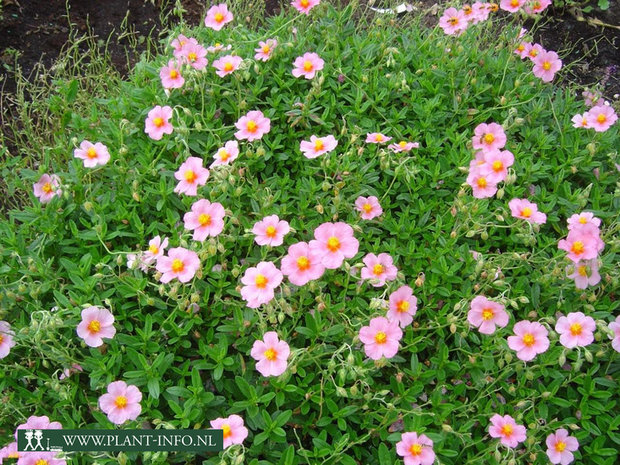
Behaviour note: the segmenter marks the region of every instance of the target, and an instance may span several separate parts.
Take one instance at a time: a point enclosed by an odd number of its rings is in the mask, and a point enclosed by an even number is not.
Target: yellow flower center
[[[318,151],[323,150],[324,146],[324,144],[322,140],[321,139],[317,139],[316,141],[315,139],[315,143],[314,145],[315,151]]]
[[[223,437],[226,438],[231,436],[232,435],[231,428],[228,424],[224,424],[220,427],[223,431]]]
[[[2,335],[0,333],[0,345],[4,339]]]
[[[579,275],[584,277],[588,275],[587,268],[587,266],[583,265],[582,265],[577,268],[577,270]]]
[[[378,344],[384,344],[387,340],[387,336],[385,332],[380,331],[378,332],[377,332],[374,338],[375,342]]]
[[[49,462],[47,460],[43,459],[38,459],[35,463],[35,465],[48,465]]]
[[[551,67],[551,63],[547,61],[544,61],[542,65],[542,66],[544,70],[549,70]]]
[[[227,161],[230,157],[230,155],[225,149],[221,149],[219,153],[220,159],[222,161]]]
[[[385,139],[384,138],[382,134],[377,134],[375,137],[375,141],[380,142],[381,142]]]
[[[153,119],[153,124],[158,128],[163,126],[164,125],[164,121],[163,118],[159,117],[157,117]]]
[[[584,252],[584,245],[582,241],[576,241],[572,244],[571,251],[577,255],[578,255]]]
[[[488,133],[483,136],[483,138],[485,143],[490,144],[494,142],[495,138],[495,137],[492,133]]]
[[[521,52],[524,51],[525,47],[523,43],[522,43],[517,47],[517,51]]]
[[[409,308],[410,304],[408,301],[404,300],[397,302],[396,308],[399,313],[403,313],[407,311]]]
[[[255,286],[261,289],[265,288],[268,282],[268,280],[264,275],[260,274],[258,274],[255,278]]]
[[[203,213],[201,215],[200,213],[198,220],[201,226],[207,226],[211,224],[212,222],[211,216],[209,214]]]
[[[542,6],[539,1],[536,1],[533,3],[533,7],[534,11],[535,11],[541,8]]]
[[[277,352],[272,348],[268,348],[264,353],[265,358],[270,361],[276,360],[277,356]]]
[[[229,62],[226,62],[224,66],[224,70],[228,72],[233,70],[233,64]]]
[[[309,5],[309,0],[301,0],[300,3],[300,4],[303,8],[307,8]]]
[[[53,188],[51,185],[51,183],[47,182],[49,183],[45,183],[42,188],[43,192],[47,193],[48,194],[52,192],[53,192]]]
[[[492,163],[492,169],[496,172],[503,170],[504,166],[502,162],[503,161],[497,160]]]
[[[492,319],[494,315],[494,311],[490,308],[484,308],[482,312],[482,316],[483,320],[488,321]]]
[[[195,174],[194,171],[190,169],[191,170],[187,170],[184,175],[185,179],[188,183],[193,183],[197,178],[196,172]]]
[[[587,219],[587,218],[582,216],[582,217],[579,218],[579,223],[584,224],[586,224],[588,220]]]
[[[532,57],[536,57],[538,54],[539,53],[537,49],[533,48],[532,48],[529,53],[530,56]]]
[[[502,426],[501,430],[502,434],[506,436],[510,436],[513,432],[513,428],[510,424],[506,424]]]
[[[372,205],[368,203],[366,203],[363,205],[363,209],[366,213],[370,213],[372,209]]]
[[[511,0],[511,1],[510,5],[515,8],[519,6],[519,0]]]
[[[171,267],[173,272],[178,273],[182,272],[183,271],[185,266],[183,262],[179,259],[174,259]]]
[[[298,258],[296,263],[297,263],[298,268],[300,271],[304,271],[308,269],[310,267],[310,263],[309,259],[305,256],[302,256]]]
[[[179,75],[178,71],[174,69],[171,69],[169,73],[170,78],[172,79],[176,79]]]
[[[151,254],[156,255],[159,253],[159,248],[155,245],[154,244],[149,247],[149,252],[150,250]]]
[[[187,57],[189,61],[193,62],[197,60],[197,56],[196,53],[192,52],[190,52]]]
[[[422,445],[416,443],[411,446],[409,450],[411,454],[411,455],[415,457],[420,455],[422,453],[422,449],[423,449]]]
[[[482,177],[480,177],[479,179],[478,177],[477,183],[478,187],[483,188],[484,188],[488,185],[487,184],[486,178]]]
[[[117,398],[116,396],[115,402],[114,402],[117,408],[121,408],[121,409],[127,406],[128,401],[126,397],[124,396],[118,396]]]
[[[535,339],[533,335],[531,333],[527,333],[523,336],[522,340],[524,344],[528,347],[530,347],[535,344]]]
[[[561,452],[560,453],[564,451],[566,447],[566,443],[562,441],[559,441],[555,444],[555,448],[557,452]]]
[[[268,54],[270,51],[270,47],[266,45],[262,47],[262,51],[264,54]]]
[[[601,124],[605,123],[607,119],[605,114],[601,114],[603,113],[599,114],[597,118],[597,122]]]
[[[384,268],[383,265],[379,264],[375,264],[373,267],[373,273],[376,275],[380,275],[384,272]]]
[[[276,235],[276,229],[275,227],[270,225],[266,229],[266,235],[271,238],[275,237]]]
[[[304,71],[308,72],[312,71],[313,67],[313,65],[311,61],[307,60],[305,60],[303,64],[303,67]]]
[[[12,459],[18,459],[19,457],[19,453],[17,452],[11,452],[7,457],[7,458]]]
[[[88,325],[88,330],[92,333],[98,333],[101,329],[101,325],[99,321],[95,320],[92,320]]]
[[[471,7],[472,6],[466,5],[463,8],[463,12],[467,15],[471,14],[473,11]]]
[[[337,251],[340,247],[340,243],[339,239],[333,236],[328,239],[327,244],[327,248],[332,252],[333,252]]]
[[[221,44],[220,43],[216,43],[215,46],[215,48],[220,48],[221,46]]]
[[[405,141],[400,141],[398,144],[401,148],[405,148],[407,144],[407,142]]]
[[[491,3],[489,7],[490,11],[493,12],[497,12],[499,8],[499,5],[495,3]]]
[[[570,327],[570,331],[573,336],[579,336],[582,332],[582,325],[578,323],[573,323]]]
[[[222,13],[218,12],[219,13],[216,13],[214,17],[215,21],[219,23],[223,21],[224,19],[224,15]]]
[[[448,19],[448,23],[449,23],[454,26],[454,25],[458,24],[459,21],[457,17],[452,17]]]
[[[527,218],[531,217],[532,213],[532,212],[531,208],[527,207],[526,207],[521,210],[521,216]]]
[[[87,157],[91,159],[93,159],[97,157],[97,153],[94,147],[89,147],[87,151]]]
[[[247,129],[250,133],[254,133],[257,129],[257,125],[255,121],[251,120],[246,123],[246,127]]]

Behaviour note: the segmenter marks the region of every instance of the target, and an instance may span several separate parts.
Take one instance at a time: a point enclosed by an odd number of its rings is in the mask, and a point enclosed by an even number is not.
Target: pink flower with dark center
[[[391,140],[392,138],[385,135],[381,133],[375,133],[377,132],[373,133],[368,133],[365,142],[367,143],[380,144],[385,143]]]
[[[361,278],[370,280],[371,285],[375,287],[380,287],[385,285],[386,281],[391,281],[396,279],[398,270],[393,264],[393,259],[388,253],[380,253],[378,256],[370,253],[363,258],[363,262],[366,266],[361,269]]]
[[[469,323],[477,328],[483,334],[493,334],[497,328],[503,328],[509,323],[509,316],[502,304],[489,300],[483,296],[476,296],[471,303],[467,318]]]
[[[60,188],[60,179],[57,175],[53,174],[51,175],[45,174],[41,176],[38,182],[33,184],[33,191],[35,196],[39,198],[40,202],[43,204],[49,203],[53,198],[62,194],[62,190]]]
[[[496,123],[485,124],[487,123],[480,123],[474,130],[474,136],[472,139],[472,144],[474,149],[481,150],[485,152],[502,149],[506,143],[506,136],[502,126]]]
[[[536,77],[542,78],[543,82],[548,82],[552,81],[556,72],[560,70],[562,66],[562,62],[554,51],[543,51],[536,56],[533,60],[534,64],[533,73]]]
[[[433,450],[433,441],[423,434],[419,435],[415,432],[407,432],[402,434],[401,439],[396,445],[397,454],[403,458],[405,465],[432,465],[435,460],[435,454]]]
[[[558,248],[564,250],[568,253],[567,257],[572,261],[576,263],[582,260],[590,260],[596,258],[598,254],[599,238],[594,232],[588,230],[584,231],[578,229],[576,230],[570,230],[566,239],[563,239],[558,242]]]
[[[590,126],[586,117],[585,114],[581,115],[582,114],[575,114],[571,120],[573,123],[573,127],[576,128],[590,128]]]
[[[196,253],[187,249],[180,247],[169,249],[168,256],[161,256],[157,261],[156,270],[162,274],[160,281],[163,283],[167,283],[176,278],[182,283],[189,282],[195,276],[196,272],[200,267],[200,261]]]
[[[248,112],[245,116],[242,116],[235,124],[238,130],[234,135],[237,139],[241,140],[246,139],[250,141],[261,139],[263,135],[270,131],[270,119],[265,117],[261,111],[255,111],[257,110]]]
[[[312,159],[324,154],[330,152],[336,148],[338,142],[333,135],[323,136],[325,137],[319,137],[312,135],[309,141],[302,141],[300,144],[300,150],[307,159]]]
[[[489,428],[489,433],[492,438],[500,438],[500,443],[508,447],[514,448],[526,439],[526,428],[522,425],[518,425],[513,418],[509,415],[500,416],[499,414],[494,414],[490,420],[491,424]]]
[[[392,150],[392,151],[397,153],[402,152],[408,152],[413,149],[415,148],[419,148],[419,143],[417,142],[413,142],[401,141],[398,143],[396,143],[388,145],[388,149]]]
[[[308,15],[311,9],[320,4],[320,0],[292,0],[291,5],[301,13]]]
[[[476,170],[471,171],[466,180],[467,184],[472,187],[472,195],[476,198],[486,198],[494,196],[497,191],[497,184],[489,180],[487,176],[481,173],[479,169],[474,169]]]
[[[292,71],[293,76],[298,78],[303,76],[307,79],[313,79],[316,73],[324,68],[324,60],[321,59],[318,54],[314,53],[306,53],[301,56],[296,58],[293,64],[294,67]]]
[[[274,247],[282,244],[284,236],[289,233],[290,229],[289,223],[284,220],[280,220],[277,215],[272,215],[264,218],[253,226],[252,232],[256,235],[255,240],[256,243],[261,246],[266,245]]]
[[[136,386],[132,385],[128,385],[123,381],[116,381],[110,383],[107,388],[107,393],[102,395],[99,399],[99,406],[103,412],[107,414],[109,420],[114,423],[119,425],[124,423],[128,420],[135,420],[142,411],[140,403],[142,399],[142,394]]]
[[[483,151],[485,164],[481,165],[479,169],[481,173],[486,175],[487,179],[492,182],[498,183],[505,180],[508,174],[508,168],[514,164],[514,156],[510,151],[504,150],[496,150],[492,149],[492,150]]]
[[[215,155],[213,156],[214,162],[210,165],[211,167],[223,165],[228,165],[237,158],[239,153],[238,142],[236,141],[228,141],[223,147],[219,148]]]
[[[9,323],[5,321],[0,321],[0,359],[6,357],[10,352],[11,348],[17,344],[13,339],[15,333],[11,329],[11,327]]]
[[[517,198],[511,200],[508,204],[513,217],[523,219],[534,224],[542,224],[546,223],[546,214],[538,211],[537,204],[530,202],[525,199],[515,199]]]
[[[243,60],[241,57],[233,55],[226,55],[213,62],[212,66],[217,70],[216,73],[218,76],[223,77],[234,72],[234,71],[238,69]]]
[[[369,326],[362,327],[359,332],[359,338],[365,345],[364,349],[367,356],[373,360],[378,360],[384,357],[388,359],[393,357],[398,352],[399,346],[399,342],[403,334],[397,322],[391,322],[387,319],[383,317],[377,317],[370,320]]]
[[[312,280],[318,279],[323,275],[325,268],[321,262],[321,255],[317,252],[312,250],[306,242],[299,242],[288,247],[288,254],[282,259],[281,266],[282,273],[287,276],[290,282],[298,286],[302,286]]]
[[[524,320],[515,324],[513,330],[515,335],[507,338],[509,348],[517,352],[517,357],[526,362],[532,360],[537,354],[544,353],[549,347],[548,330],[539,323]]]
[[[106,146],[99,142],[93,144],[87,140],[84,140],[80,145],[80,147],[74,150],[74,157],[83,160],[84,167],[91,168],[100,165],[105,165],[110,159],[110,155]]]
[[[560,336],[560,343],[567,348],[584,347],[590,344],[594,341],[594,332],[596,328],[594,319],[585,315],[581,312],[573,312],[565,316],[560,317],[556,323],[555,330]]]
[[[278,334],[274,331],[265,333],[263,340],[256,340],[251,350],[251,356],[257,361],[256,368],[264,377],[274,376],[278,376],[286,371],[287,365],[287,360],[290,354],[290,349],[288,344],[284,341],[278,339]]]
[[[208,237],[215,237],[221,233],[224,227],[224,223],[225,209],[221,204],[216,202],[212,203],[205,199],[200,199],[192,204],[190,212],[185,213],[183,218],[185,229],[194,231],[191,239],[202,242]]]
[[[159,235],[149,241],[149,247],[146,252],[143,253],[142,261],[149,265],[153,263],[158,259],[163,256],[165,250],[168,246],[168,241],[167,237],[162,239]]]
[[[342,222],[336,223],[323,223],[314,230],[314,236],[316,240],[310,241],[309,245],[312,251],[316,251],[321,258],[322,264],[328,269],[335,269],[341,266],[345,258],[351,258],[357,254],[359,247],[359,241],[354,237],[353,228],[347,224]]]
[[[615,321],[610,323],[608,327],[613,333],[613,335],[609,335],[609,338],[612,339],[612,346],[615,351],[620,352],[620,315],[617,316]]]
[[[202,159],[197,157],[189,157],[179,168],[177,172],[175,172],[174,176],[179,182],[173,191],[176,193],[181,193],[190,196],[197,196],[197,187],[200,186],[205,185],[209,177],[209,170],[202,166]]]
[[[162,67],[160,73],[160,77],[162,85],[165,89],[179,88],[183,86],[185,80],[180,72],[179,66],[174,60],[170,60],[167,66]]]
[[[562,428],[557,430],[553,433],[547,436],[546,441],[547,448],[548,448],[546,453],[551,463],[554,464],[569,465],[574,459],[573,451],[574,453],[580,447],[577,439],[569,435],[568,431]]]
[[[539,54],[545,52],[545,51],[540,44],[529,44],[526,46],[527,52],[527,57],[532,61],[537,58]]]
[[[211,428],[216,429],[223,429],[223,439],[224,437],[223,447],[226,448],[235,444],[242,444],[248,435],[248,431],[244,424],[243,419],[237,415],[231,415],[226,418],[220,418],[210,421]]]
[[[603,132],[610,128],[617,120],[618,118],[613,108],[609,105],[599,104],[584,114],[590,128],[593,128],[597,132]]]
[[[257,308],[261,305],[270,302],[274,297],[274,289],[279,286],[282,281],[283,277],[282,273],[276,267],[272,262],[259,262],[257,266],[248,268],[241,280],[244,285],[241,290],[241,296],[246,301],[249,308]]]
[[[355,207],[357,211],[361,213],[361,218],[365,220],[370,220],[381,215],[383,211],[376,196],[371,196],[367,197],[359,196],[355,202]]]
[[[404,285],[389,295],[389,309],[386,316],[391,321],[396,321],[402,329],[412,323],[413,317],[417,311],[417,299],[413,294],[411,287]]]
[[[172,116],[173,111],[171,107],[167,106],[162,107],[158,105],[149,111],[147,118],[145,121],[145,133],[147,133],[152,140],[160,140],[164,134],[171,134],[173,131],[173,127],[169,120]]]
[[[207,52],[206,48],[196,42],[197,43],[189,42],[182,48],[180,58],[181,59],[188,64],[193,68],[197,70],[202,70],[207,66],[208,62],[207,57],[206,59]]]
[[[567,222],[569,231],[576,230],[583,230],[592,228],[597,229],[600,227],[601,221],[599,218],[595,217],[592,212],[583,212],[578,214],[574,214],[568,218]]]
[[[461,10],[457,10],[454,8],[448,8],[441,17],[439,21],[439,25],[444,31],[448,35],[459,35],[466,29],[468,25],[468,21],[463,11]]]
[[[222,3],[211,7],[207,12],[204,23],[206,27],[208,27],[217,31],[221,30],[223,26],[233,20],[233,14],[229,12],[226,4]]]
[[[513,13],[518,12],[523,5],[525,4],[526,0],[501,0],[500,5],[499,5],[502,10],[507,11]]]
[[[580,261],[570,268],[573,272],[568,274],[568,277],[574,280],[577,289],[585,289],[589,286],[593,286],[599,283],[601,279],[598,269],[598,261],[594,259],[590,260]]]
[[[259,60],[266,62],[271,58],[274,49],[278,43],[276,39],[269,39],[266,41],[260,41],[257,48],[255,50],[255,54],[254,59]]]
[[[91,306],[82,310],[81,314],[82,320],[77,327],[77,335],[82,338],[86,344],[91,347],[100,347],[103,343],[103,338],[109,339],[113,338],[116,333],[114,325],[114,317],[109,310],[99,307]]]

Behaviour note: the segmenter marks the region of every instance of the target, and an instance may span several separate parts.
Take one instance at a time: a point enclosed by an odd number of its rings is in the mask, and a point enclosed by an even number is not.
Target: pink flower
[[[595,129],[596,132],[604,132],[616,122],[618,118],[613,108],[610,105],[600,104],[587,111],[584,115],[587,121],[589,127]]]
[[[363,259],[363,263],[367,266],[361,269],[361,278],[370,280],[371,286],[378,287],[385,285],[386,281],[391,281],[396,279],[398,269],[393,264],[393,259],[388,253],[382,253],[377,256],[369,252]]]
[[[431,465],[435,460],[435,454],[433,450],[433,441],[429,439],[426,435],[422,434],[419,437],[416,432],[407,432],[402,434],[401,439],[396,445],[396,450],[398,455],[404,458],[404,465]]]
[[[530,60],[534,61],[541,53],[545,52],[545,51],[540,44],[528,44],[526,47],[527,52],[527,56]]]
[[[277,45],[277,39],[269,39],[266,41],[260,41],[258,45],[260,45],[255,49],[256,55],[255,53],[254,59],[259,60],[266,62],[272,57],[273,50]]]
[[[392,137],[385,136],[384,134],[380,133],[368,133],[365,142],[368,143],[378,144],[383,143],[390,141]]]
[[[193,38],[189,38],[182,34],[180,34],[171,42],[171,46],[174,48],[173,55],[177,58],[181,58],[183,55],[183,50],[186,45],[193,44],[198,44],[197,40]]]
[[[65,465],[67,464],[66,460],[62,459],[56,458],[56,452],[34,451],[36,452],[19,452],[18,454],[19,458],[17,463],[20,465]]]
[[[76,148],[74,151],[74,157],[83,160],[84,167],[91,168],[100,165],[104,165],[110,160],[110,155],[106,146],[99,142],[93,144],[87,140],[85,140],[80,144],[80,148]]]
[[[316,251],[321,258],[322,264],[328,269],[335,269],[341,266],[345,258],[351,258],[357,254],[359,247],[359,241],[354,237],[353,228],[347,224],[342,222],[336,223],[323,223],[314,230],[314,236],[316,240],[310,241],[309,245],[312,251]]]
[[[211,7],[207,12],[205,19],[205,26],[213,29],[217,31],[221,30],[223,26],[233,20],[233,14],[229,12],[226,4],[222,3]]]
[[[566,239],[563,239],[558,242],[558,248],[564,250],[568,253],[567,257],[575,263],[579,262],[581,260],[588,260],[596,258],[598,254],[598,236],[591,231],[583,231],[580,229],[575,230],[570,230]]]
[[[581,261],[571,267],[572,273],[568,274],[568,278],[574,279],[575,283],[577,289],[585,289],[589,286],[593,286],[599,283],[601,279],[601,277],[598,271],[598,263],[596,259],[591,260]]]
[[[24,429],[51,429],[55,430],[62,429],[62,424],[56,421],[51,422],[47,416],[30,416],[25,423],[18,425],[14,434],[15,439],[17,442],[17,430]]]
[[[529,47],[531,47],[531,43],[525,42],[520,42],[516,49],[514,51],[515,54],[519,55],[520,58],[523,59],[527,58],[528,48]]]
[[[248,431],[244,424],[243,419],[237,415],[231,415],[226,418],[220,418],[210,421],[211,428],[216,429],[223,429],[223,439],[224,437],[223,447],[226,448],[234,444],[242,444],[248,435]]]
[[[123,381],[116,381],[110,383],[107,388],[107,393],[102,395],[99,399],[99,406],[103,412],[107,414],[109,420],[114,423],[119,425],[124,423],[128,420],[135,420],[142,411],[140,403],[142,399],[142,394],[136,386],[132,385],[128,385]]]
[[[620,352],[620,314],[613,323],[612,321],[608,326],[609,330],[613,331],[613,336],[609,334],[609,338],[612,339],[612,347],[618,352]]]
[[[551,4],[552,0],[532,0],[531,2],[525,5],[525,9],[526,13],[531,14],[538,14],[543,11]]]
[[[483,155],[485,163],[479,167],[481,173],[486,175],[487,179],[492,182],[497,183],[505,180],[508,174],[507,169],[514,164],[514,157],[511,151],[491,149],[492,150],[483,151]]]
[[[399,346],[399,342],[403,334],[397,322],[391,322],[387,319],[383,317],[377,317],[370,320],[369,326],[362,327],[359,332],[359,338],[365,345],[364,349],[367,356],[373,360],[378,360],[384,357],[390,359],[398,352]]]
[[[472,17],[468,19],[472,24],[476,24],[483,21],[487,20],[490,14],[490,8],[488,8],[489,3],[484,3],[479,1],[473,2],[472,8],[473,12]]]
[[[538,209],[537,204],[530,202],[525,199],[518,199],[516,198],[511,200],[508,204],[513,217],[523,219],[534,224],[542,224],[546,223],[546,214],[539,212]]]
[[[582,114],[575,114],[571,120],[573,123],[573,127],[576,128],[590,128],[590,126],[586,117],[585,114],[581,115]]]
[[[237,158],[239,153],[238,142],[236,141],[228,141],[223,147],[219,148],[215,155],[213,157],[215,161],[210,165],[211,167],[215,166],[224,165],[228,165]]]
[[[281,266],[282,273],[287,276],[290,282],[298,286],[302,286],[312,280],[318,279],[323,275],[325,268],[321,262],[321,254],[312,250],[306,242],[299,242],[288,247],[288,254],[282,259]]]
[[[584,230],[594,228],[592,229],[597,229],[600,227],[601,221],[598,217],[597,219],[592,212],[583,212],[579,214],[573,214],[567,221],[569,231],[576,230]]]
[[[222,78],[238,69],[242,61],[243,61],[241,57],[233,55],[226,55],[213,62],[212,66],[217,70],[216,74]]]
[[[525,1],[526,0],[501,0],[500,5],[499,5],[502,10],[514,13],[519,11],[520,8],[524,5]]]
[[[163,283],[167,283],[176,278],[183,283],[190,281],[195,275],[200,266],[200,261],[196,253],[187,249],[180,247],[169,249],[168,256],[161,256],[157,261],[156,270],[162,274],[160,281]]]
[[[149,241],[149,247],[147,251],[143,254],[142,260],[148,265],[154,263],[158,259],[163,256],[165,250],[168,246],[168,239],[166,238],[161,239],[159,235]]]
[[[376,196],[372,196],[366,197],[360,196],[356,199],[355,204],[356,210],[361,213],[361,218],[365,220],[370,220],[381,215],[383,211]]]
[[[282,375],[287,367],[287,360],[290,354],[290,349],[287,343],[278,339],[278,334],[274,331],[265,333],[263,340],[256,340],[251,350],[251,355],[257,362],[256,369],[265,377]]]
[[[492,438],[500,438],[501,444],[514,449],[518,444],[526,439],[526,428],[522,425],[518,425],[513,418],[509,415],[500,416],[499,414],[494,414],[490,420],[491,424],[489,428],[489,433]]]
[[[462,10],[457,10],[454,8],[448,8],[440,19],[439,21],[439,25],[444,31],[448,35],[459,35],[467,28],[468,24],[467,18]]]
[[[488,300],[485,296],[476,296],[471,303],[467,318],[469,323],[479,329],[480,333],[485,334],[493,334],[497,328],[503,328],[509,323],[509,316],[502,304]]]
[[[567,348],[584,347],[590,344],[594,341],[594,337],[593,332],[596,328],[595,322],[593,318],[586,316],[581,312],[573,312],[565,316],[560,317],[556,323],[555,330],[560,336],[560,343]]]
[[[489,180],[487,176],[481,173],[479,169],[471,171],[466,180],[467,184],[472,187],[472,195],[476,198],[486,198],[494,196],[497,191],[497,184]]]
[[[321,0],[292,0],[291,5],[297,9],[301,13],[308,15],[311,9],[319,4]]]
[[[397,322],[402,329],[412,323],[413,317],[417,311],[417,298],[414,296],[411,288],[405,285],[399,288],[389,296],[389,309],[386,316],[387,316],[388,320]]]
[[[197,70],[202,70],[207,66],[208,62],[206,56],[208,51],[202,46],[195,41],[186,44],[181,50],[180,58],[181,58],[193,68]]]
[[[241,290],[241,296],[246,301],[249,308],[257,308],[261,305],[270,302],[274,297],[274,289],[279,286],[283,278],[282,274],[272,262],[259,262],[257,266],[248,268],[241,280],[244,285]]]
[[[220,234],[224,227],[225,208],[219,203],[212,203],[208,200],[204,199],[200,199],[192,204],[190,212],[185,213],[183,218],[185,229],[194,231],[192,238],[194,240],[202,242],[208,237],[214,237]]]
[[[171,107],[167,106],[162,107],[158,105],[149,111],[147,118],[145,121],[145,133],[147,133],[152,140],[160,140],[164,134],[171,134],[173,130],[173,126],[169,122],[169,120],[172,116],[173,111]]]
[[[33,191],[35,196],[38,197],[41,203],[45,204],[51,201],[55,196],[59,196],[62,194],[62,190],[60,188],[60,178],[54,174],[50,175],[46,174],[43,174],[37,183],[33,183]]]
[[[246,139],[250,141],[261,139],[263,135],[270,131],[270,119],[265,117],[261,111],[254,110],[249,112],[238,120],[235,125],[239,130],[234,134],[237,139],[241,140]]]
[[[176,193],[182,193],[191,196],[197,196],[197,187],[200,186],[205,185],[209,177],[209,170],[202,166],[202,159],[197,157],[189,157],[179,168],[177,172],[175,172],[174,176],[179,182],[173,191]]]
[[[413,149],[415,148],[419,148],[419,144],[418,142],[414,142],[400,141],[400,142],[396,144],[396,143],[388,145],[388,149],[389,149],[397,153],[400,152],[408,152]]]
[[[318,54],[314,53],[305,53],[304,55],[296,58],[293,64],[294,68],[292,71],[293,76],[297,78],[303,76],[307,79],[311,79],[315,77],[316,72],[322,70],[324,66],[324,60],[321,59]]]
[[[19,459],[22,453],[17,451],[17,442],[15,441],[10,443],[6,446],[0,449],[0,464],[5,459]]]
[[[540,323],[524,320],[515,324],[513,330],[516,335],[507,337],[509,347],[517,352],[517,357],[526,362],[532,360],[537,354],[544,353],[549,347],[548,331]]]
[[[325,137],[319,137],[312,135],[309,141],[302,141],[300,144],[300,150],[306,158],[311,159],[332,151],[337,146],[338,142],[333,135],[323,136]]]
[[[601,97],[601,93],[598,91],[591,91],[587,90],[582,92],[582,96],[584,97],[584,104],[588,107],[592,107],[597,105],[602,102],[600,102]]]
[[[578,450],[579,446],[578,440],[570,435],[569,437],[567,430],[562,428],[547,436],[546,440],[546,444],[548,448],[546,453],[551,463],[556,464],[567,465],[571,463],[574,459],[572,452]]]
[[[562,66],[562,62],[554,51],[543,51],[536,56],[533,60],[534,64],[533,73],[536,77],[542,78],[543,82],[549,82],[553,79],[556,72],[560,70]]]
[[[77,327],[77,333],[89,347],[100,347],[103,343],[102,338],[111,339],[116,334],[116,330],[114,326],[114,317],[109,310],[99,307],[91,306],[82,310],[81,314],[82,320]]]
[[[170,60],[167,66],[162,67],[160,73],[160,77],[162,85],[165,89],[179,88],[183,86],[185,80],[181,74],[179,68],[178,64],[174,60]]]
[[[0,359],[6,357],[10,352],[11,348],[15,346],[16,344],[13,338],[15,334],[11,329],[11,327],[9,323],[5,321],[0,321]]]
[[[209,53],[213,53],[218,52],[223,50],[226,51],[231,49],[233,47],[230,45],[225,46],[221,43],[217,43],[212,46],[207,47],[207,52]]]
[[[481,150],[485,152],[493,150],[498,150],[504,147],[506,143],[506,136],[502,126],[496,123],[485,124],[487,123],[480,123],[474,130],[474,136],[472,140],[473,149]]]
[[[256,236],[255,241],[259,246],[268,245],[274,247],[282,244],[284,236],[289,233],[290,229],[288,221],[280,220],[277,215],[272,215],[264,218],[260,221],[254,224],[252,231]]]

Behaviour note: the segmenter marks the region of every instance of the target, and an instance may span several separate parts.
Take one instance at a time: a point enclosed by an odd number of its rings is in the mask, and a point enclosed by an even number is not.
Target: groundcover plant
[[[245,27],[234,4],[212,6],[200,26],[172,31],[161,57],[141,61],[113,94],[87,96],[78,79],[60,83],[48,103],[61,128],[50,146],[32,147],[34,161],[5,182],[14,190],[28,193],[27,202],[0,219],[0,331],[2,460],[18,457],[18,464],[108,463],[347,464],[616,464],[620,445],[618,387],[620,339],[617,251],[619,197],[616,110],[595,93],[556,86],[565,66],[560,52],[544,50],[514,18],[499,24],[493,3],[449,8],[428,28],[419,19],[372,15],[354,1],[342,9],[314,0],[296,0],[259,30]],[[15,428],[220,428],[226,450],[201,457],[186,453],[103,453],[75,456],[15,452]],[[543,14],[543,2],[501,2],[501,9]],[[78,98],[90,99],[88,106],[73,106]]]

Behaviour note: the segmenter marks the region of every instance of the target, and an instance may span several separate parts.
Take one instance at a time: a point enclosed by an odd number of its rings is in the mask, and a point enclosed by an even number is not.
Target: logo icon
[[[45,449],[41,442],[43,435],[42,430],[26,430],[24,434],[25,438],[27,442],[23,450],[26,451],[44,451]],[[33,446],[33,437],[36,443]]]

